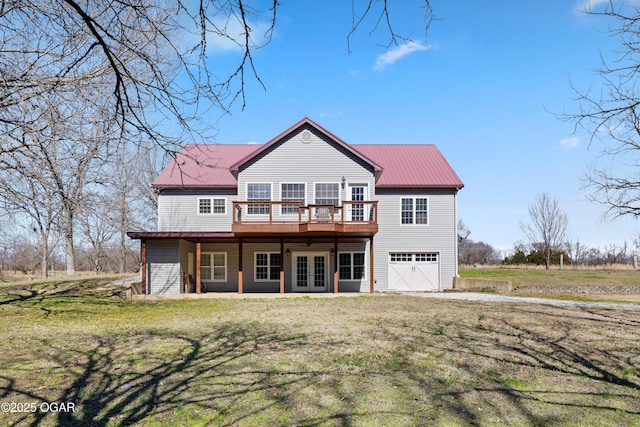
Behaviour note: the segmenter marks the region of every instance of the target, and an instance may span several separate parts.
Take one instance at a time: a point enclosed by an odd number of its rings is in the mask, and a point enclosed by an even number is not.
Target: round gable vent
[[[304,130],[300,135],[300,137],[303,143],[307,144],[311,142],[312,138],[312,133],[308,130]]]

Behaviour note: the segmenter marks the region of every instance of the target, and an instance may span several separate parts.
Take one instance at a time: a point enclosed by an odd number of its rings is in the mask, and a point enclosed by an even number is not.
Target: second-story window
[[[339,183],[315,183],[315,203],[322,205],[331,205],[338,206],[340,201],[340,196]]]
[[[401,198],[401,224],[413,224],[428,225],[428,198]]]
[[[247,183],[247,201],[264,201],[271,202],[271,183]],[[266,203],[262,204],[258,203],[253,203],[248,205],[246,213],[255,215],[260,214],[264,214],[268,215],[270,211],[270,204]]]
[[[198,198],[198,213],[202,215],[213,214],[226,214],[226,198]]]
[[[281,201],[294,202],[300,202],[301,206],[304,206],[306,198],[305,195],[305,183],[281,183]],[[283,214],[298,214],[298,207],[294,205],[283,204],[281,212]]]

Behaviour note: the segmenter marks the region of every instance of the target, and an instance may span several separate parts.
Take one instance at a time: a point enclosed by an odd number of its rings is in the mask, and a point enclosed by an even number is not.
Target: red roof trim
[[[298,122],[263,145],[262,147],[251,153],[242,159],[230,166],[229,170],[235,175],[241,167],[256,157],[265,152],[295,130],[305,125],[308,125],[323,133],[335,143],[354,155],[361,160],[373,167],[376,174],[380,173],[383,169],[380,165],[358,151],[341,139],[312,120],[307,117],[305,117]]]

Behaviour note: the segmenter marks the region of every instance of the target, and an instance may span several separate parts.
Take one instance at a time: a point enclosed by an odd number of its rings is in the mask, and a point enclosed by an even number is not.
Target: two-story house
[[[307,117],[263,145],[202,144],[185,146],[152,184],[158,195],[158,232],[128,232],[130,237],[141,241],[143,294],[175,294],[190,292],[365,292],[402,290],[435,291],[451,288],[457,272],[457,193],[464,185],[435,145],[350,145]]]

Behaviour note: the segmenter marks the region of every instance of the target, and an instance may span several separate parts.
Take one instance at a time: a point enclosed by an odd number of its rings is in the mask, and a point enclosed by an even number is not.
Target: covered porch
[[[208,293],[271,293],[275,294],[296,293],[315,293],[374,292],[374,233],[330,233],[318,232],[285,234],[217,232],[129,232],[129,237],[141,241],[141,263],[142,295],[159,294],[192,294],[196,296]]]

